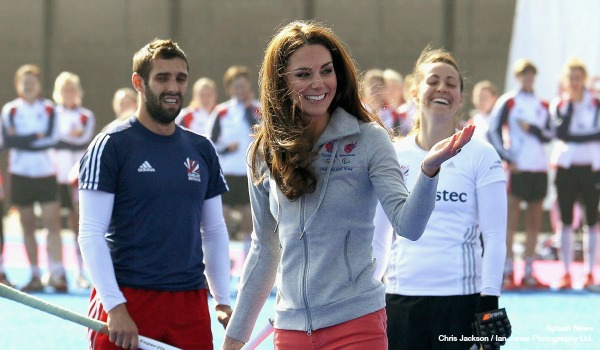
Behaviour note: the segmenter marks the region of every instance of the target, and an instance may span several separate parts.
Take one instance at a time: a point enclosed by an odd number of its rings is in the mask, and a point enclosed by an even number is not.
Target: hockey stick
[[[95,331],[108,335],[108,327],[106,323],[81,315],[56,305],[47,302],[43,300],[20,291],[0,283],[0,296],[13,301],[23,304],[41,311],[89,328]],[[139,349],[146,350],[182,350],[177,348],[150,338],[145,337],[140,335],[138,339]]]
[[[274,319],[269,319],[267,323],[265,323],[262,329],[243,346],[240,350],[253,350],[257,348],[274,330]]]

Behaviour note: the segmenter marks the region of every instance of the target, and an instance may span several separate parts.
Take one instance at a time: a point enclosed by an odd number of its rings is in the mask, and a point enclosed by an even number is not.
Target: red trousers
[[[120,288],[127,301],[127,310],[136,324],[140,335],[183,349],[200,349],[213,350],[210,315],[208,308],[208,295],[206,289],[180,292],[153,291],[128,288]],[[121,349],[110,342],[108,336],[92,331],[88,331],[89,349],[100,350],[110,350]],[[102,321],[107,322],[107,314],[104,310],[95,289],[91,293],[89,316]]]
[[[387,350],[386,324],[387,320],[385,309],[380,310],[346,322],[314,331],[309,335],[303,331],[274,329],[274,344],[276,350],[331,350],[335,349],[354,350]]]

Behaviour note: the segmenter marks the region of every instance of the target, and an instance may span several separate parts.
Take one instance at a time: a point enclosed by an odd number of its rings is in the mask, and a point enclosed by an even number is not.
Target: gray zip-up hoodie
[[[374,229],[373,221],[378,199],[396,230],[403,236],[415,240],[421,236],[434,207],[438,176],[431,178],[421,173],[411,194],[406,190],[398,161],[388,133],[376,123],[364,123],[339,107],[333,113],[327,126],[314,147],[318,154],[313,163],[318,178],[315,192],[307,194],[292,202],[281,193],[272,177],[268,177],[258,186],[253,185],[250,174],[250,193],[253,215],[253,242],[244,266],[235,310],[226,331],[227,336],[247,343],[258,315],[276,280],[277,288],[275,327],[280,329],[312,331],[354,319],[385,307],[385,286],[373,277],[376,264],[373,258],[372,245]],[[269,171],[263,161],[260,171]]]

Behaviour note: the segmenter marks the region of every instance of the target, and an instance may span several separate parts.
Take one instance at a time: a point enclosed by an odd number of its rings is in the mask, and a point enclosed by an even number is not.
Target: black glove
[[[472,323],[473,332],[474,336],[480,338],[479,344],[483,350],[499,350],[501,346],[505,344],[506,341],[510,336],[512,332],[511,325],[506,312],[504,308],[498,309],[498,297],[494,296],[482,296],[479,300],[477,308],[476,320]]]

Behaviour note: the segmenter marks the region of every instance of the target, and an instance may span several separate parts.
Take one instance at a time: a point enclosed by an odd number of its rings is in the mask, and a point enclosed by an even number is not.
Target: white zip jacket
[[[593,171],[600,171],[600,100],[596,98],[587,90],[584,94],[582,101],[578,102],[570,102],[568,99],[559,97],[553,100],[550,110],[552,114],[554,123],[557,129],[557,138],[558,140],[554,146],[551,158],[551,164],[555,167],[569,168],[574,165],[579,166],[591,165]]]

